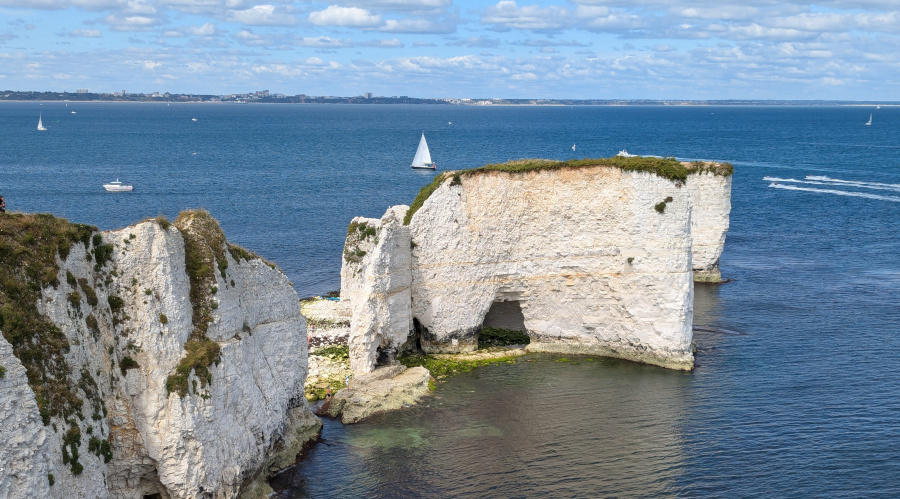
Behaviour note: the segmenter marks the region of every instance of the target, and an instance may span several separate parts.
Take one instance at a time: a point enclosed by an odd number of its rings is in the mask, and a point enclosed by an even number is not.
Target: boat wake
[[[763,180],[778,182],[783,182],[799,184],[817,185],[837,187],[850,187],[875,190],[883,190],[896,192],[900,192],[900,184],[894,184],[873,182],[857,181],[834,179],[824,176],[807,176],[804,180],[766,176]]]
[[[769,187],[788,190],[811,192],[863,198],[895,202],[900,202],[900,196],[887,196],[862,192],[845,191],[834,189],[824,189],[785,184],[781,184],[777,182],[773,182]]]

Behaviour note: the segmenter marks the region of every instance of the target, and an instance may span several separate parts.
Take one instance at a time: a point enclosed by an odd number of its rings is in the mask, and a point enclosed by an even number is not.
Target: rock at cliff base
[[[327,413],[330,417],[341,417],[341,421],[346,424],[355,423],[371,415],[412,405],[428,393],[431,376],[428,370],[422,367],[406,368],[402,366],[386,366],[377,368],[374,372],[364,375],[358,375],[351,383],[351,387],[340,390],[332,398]]]

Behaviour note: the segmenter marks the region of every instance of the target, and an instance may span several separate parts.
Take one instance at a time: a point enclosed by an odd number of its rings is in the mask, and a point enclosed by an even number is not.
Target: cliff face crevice
[[[512,172],[497,168],[445,174],[428,188],[412,217],[405,206],[391,208],[381,220],[354,219],[376,228],[372,242],[352,260],[345,259],[342,271],[342,299],[349,300],[353,309],[350,340],[352,369],[359,373],[370,372],[378,362],[373,361],[372,344],[398,346],[413,338],[428,353],[453,353],[475,350],[485,316],[494,302],[517,301],[534,351],[591,353],[681,369],[692,369],[691,332],[694,272],[716,270],[728,225],[731,170],[716,164],[686,164],[681,171],[665,161],[666,175],[644,169],[597,165],[538,167]],[[383,241],[397,237],[407,227],[409,244],[386,245]],[[403,216],[409,225],[394,225],[392,221]],[[357,244],[348,236],[347,248]]]
[[[308,415],[303,392],[307,361],[306,331],[297,296],[286,277],[267,263],[245,252],[236,259],[229,250],[218,253],[225,263],[214,262],[214,279],[208,283],[209,317],[207,336],[219,348],[218,358],[208,366],[209,374],[202,379],[190,370],[185,395],[167,390],[166,381],[186,355],[185,346],[195,328],[191,284],[185,261],[185,239],[176,227],[150,221],[100,235],[103,245],[108,245],[108,260],[101,265],[92,253],[96,241],[74,243],[63,259],[58,259],[58,285],[42,286],[36,309],[66,336],[65,366],[81,400],[80,412],[67,419],[52,417],[45,426],[38,411],[35,396],[5,339],[0,340],[0,360],[9,372],[0,382],[0,458],[11,467],[0,473],[0,497],[142,497],[157,494],[161,497],[234,497],[266,467],[271,454],[296,434],[314,436],[317,419]],[[291,420],[311,428],[293,428]],[[79,468],[71,465],[76,451]]]

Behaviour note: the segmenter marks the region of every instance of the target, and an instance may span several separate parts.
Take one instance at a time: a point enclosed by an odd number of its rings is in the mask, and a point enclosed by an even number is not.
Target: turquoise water
[[[77,104],[75,116],[61,103],[1,103],[0,112],[0,190],[12,210],[45,211],[110,229],[161,213],[173,217],[184,208],[205,207],[221,222],[229,238],[281,265],[302,296],[337,289],[343,236],[354,215],[380,216],[389,205],[409,202],[432,175],[408,169],[423,129],[439,169],[460,168],[521,157],[607,157],[626,147],[632,153],[732,161],[735,166],[731,225],[720,267],[729,284],[696,288],[695,324],[713,332],[695,332],[698,368],[687,374],[617,361],[577,359],[578,364],[543,355],[462,375],[445,382],[425,406],[385,415],[348,427],[327,420],[323,438],[300,463],[275,479],[283,497],[429,497],[762,496],[895,497],[900,495],[900,291],[900,109],[852,107],[750,107],[472,108],[442,106],[345,106]],[[99,185],[117,177],[136,186],[133,194],[107,194]],[[35,131],[39,110],[50,130]]]

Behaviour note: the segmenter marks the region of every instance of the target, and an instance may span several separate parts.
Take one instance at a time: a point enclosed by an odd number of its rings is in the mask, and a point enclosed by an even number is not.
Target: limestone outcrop
[[[382,219],[354,219],[357,228],[363,223],[370,232],[364,239],[349,230],[342,273],[342,296],[352,307],[350,354],[354,372],[365,373],[392,362],[393,349],[406,345],[432,353],[454,353],[474,350],[485,318],[500,308],[531,336],[530,351],[585,353],[616,357],[678,369],[692,369],[691,334],[694,269],[717,270],[730,210],[730,165],[713,163],[680,163],[673,160],[631,158],[561,164],[537,161],[522,168],[514,164],[439,175],[432,185],[425,187],[411,207],[391,207]],[[403,215],[407,226],[395,222]]]
[[[346,424],[354,423],[372,415],[397,409],[414,404],[429,392],[429,381],[432,375],[423,367],[406,368],[398,365],[380,367],[369,373],[355,376],[350,387],[339,390],[328,403],[325,413],[331,417],[341,417],[341,421]]]
[[[238,247],[227,244],[216,222],[204,212],[184,213],[174,224],[152,220],[122,229],[100,233],[88,232],[81,238],[53,247],[55,274],[40,284],[34,319],[59,336],[36,335],[30,340],[21,339],[22,329],[11,325],[9,308],[0,308],[0,364],[7,370],[0,382],[0,491],[2,497],[95,497],[236,498],[252,481],[292,458],[303,444],[317,433],[321,422],[310,413],[302,391],[307,368],[306,330],[297,295],[285,275],[273,265]],[[29,342],[46,341],[45,351],[52,362],[36,364],[28,350]],[[24,262],[20,277],[27,286],[31,263]],[[264,495],[268,487],[257,479],[253,492]],[[13,239],[0,231],[4,251]],[[43,388],[59,382],[60,395]],[[10,294],[0,295],[2,307],[9,306]]]

